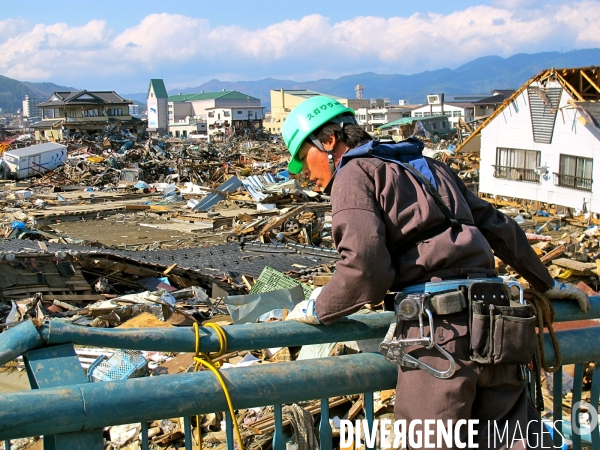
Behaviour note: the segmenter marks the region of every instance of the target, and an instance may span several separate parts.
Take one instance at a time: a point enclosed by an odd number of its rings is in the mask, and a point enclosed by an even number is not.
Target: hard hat
[[[300,173],[302,169],[302,163],[298,158],[298,154],[299,150],[306,138],[310,135],[317,129],[334,118],[343,114],[355,115],[354,110],[345,106],[336,100],[325,96],[315,96],[304,101],[291,111],[285,120],[282,127],[282,136],[287,147],[292,157],[288,165],[289,172],[296,174]]]

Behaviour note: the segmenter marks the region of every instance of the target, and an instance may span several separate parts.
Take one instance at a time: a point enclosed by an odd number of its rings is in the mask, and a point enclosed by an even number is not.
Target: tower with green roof
[[[168,119],[168,95],[163,79],[151,79],[150,82],[147,95],[147,108],[148,126],[147,130],[158,135],[167,135]]]

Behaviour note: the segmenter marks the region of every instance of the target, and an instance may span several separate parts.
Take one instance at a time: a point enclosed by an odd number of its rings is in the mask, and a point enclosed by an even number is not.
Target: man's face
[[[321,151],[315,146],[308,142],[304,142],[299,151],[299,158],[303,165],[301,173],[312,181],[314,181],[318,187],[324,189],[330,181],[332,176],[328,160],[328,153]]]

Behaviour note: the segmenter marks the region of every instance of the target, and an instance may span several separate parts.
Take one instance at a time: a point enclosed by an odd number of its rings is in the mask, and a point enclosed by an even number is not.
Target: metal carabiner
[[[420,369],[437,378],[444,379],[449,378],[456,372],[456,362],[450,353],[449,353],[438,344],[434,342],[433,346],[444,356],[447,358],[450,363],[450,367],[445,371],[438,370],[428,365],[416,358],[408,354],[401,350],[402,355],[400,364],[407,367]]]
[[[526,304],[524,297],[524,290],[520,283],[519,283],[515,281],[509,281],[505,283],[509,288],[513,287],[513,286],[518,288],[520,293],[519,296],[519,302],[524,305]]]

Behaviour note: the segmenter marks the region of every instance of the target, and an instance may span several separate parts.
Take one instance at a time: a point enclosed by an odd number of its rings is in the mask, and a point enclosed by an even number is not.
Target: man
[[[515,222],[470,192],[454,172],[443,163],[422,157],[423,143],[413,138],[397,144],[382,144],[374,140],[356,124],[353,110],[328,97],[317,96],[306,100],[290,113],[283,124],[282,136],[292,156],[288,168],[291,173],[302,173],[331,195],[333,214],[333,237],[341,259],[331,280],[317,295],[297,306],[287,318],[315,324],[329,324],[358,310],[367,303],[380,303],[387,292],[436,290],[436,282],[465,285],[488,278],[496,279],[494,253],[520,273],[535,288],[550,298],[567,298],[576,300],[584,312],[590,308],[585,294],[572,286],[555,282],[528,243],[525,234]],[[441,373],[448,361],[439,348],[451,355],[456,363],[456,372],[447,379],[435,378],[421,370],[399,366],[395,412],[396,418],[409,421],[415,419],[480,419],[479,438],[486,438],[488,419],[514,426],[518,423],[526,436],[527,421],[539,418],[527,397],[519,366],[482,364],[469,360],[468,309],[453,314],[434,316],[431,336],[437,348],[414,348],[412,354]],[[403,332],[410,338],[418,335],[419,325],[410,321]],[[490,445],[482,440],[480,449]]]

